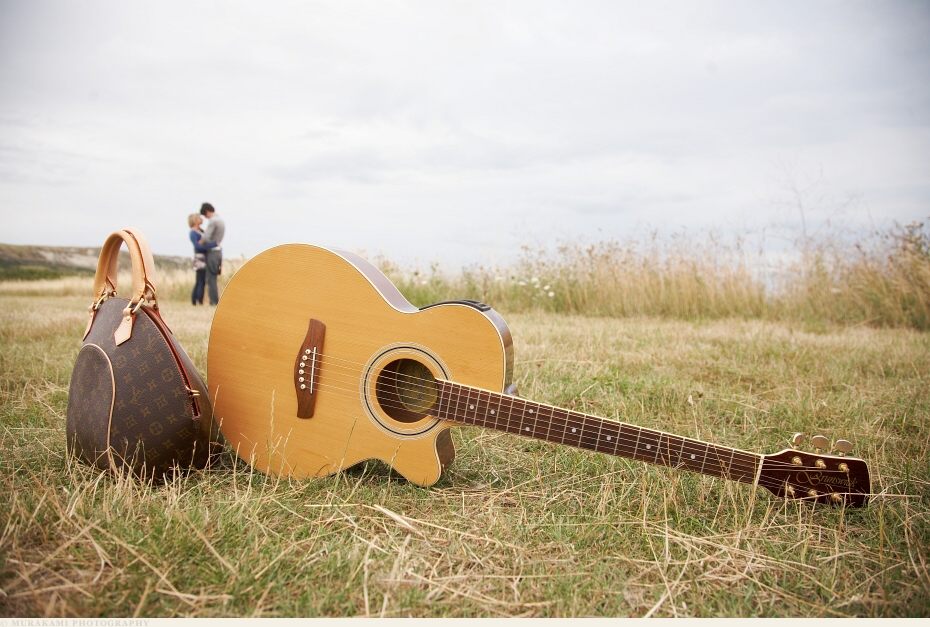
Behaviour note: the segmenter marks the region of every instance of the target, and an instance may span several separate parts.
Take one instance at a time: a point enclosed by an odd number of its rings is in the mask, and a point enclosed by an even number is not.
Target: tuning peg
[[[814,447],[816,453],[820,453],[825,450],[829,449],[829,439],[822,435],[816,435],[811,438],[811,443]]]
[[[843,456],[850,453],[852,451],[853,447],[852,443],[844,439],[838,439],[834,444],[834,448],[839,456]]]
[[[800,447],[806,437],[804,433],[800,432],[794,434],[791,440],[791,444],[792,448],[796,449]]]

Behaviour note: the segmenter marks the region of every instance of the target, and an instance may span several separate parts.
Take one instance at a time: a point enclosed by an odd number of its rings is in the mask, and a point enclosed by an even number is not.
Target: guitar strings
[[[501,395],[501,400],[513,399],[512,404],[517,402],[528,403],[539,406],[543,409],[549,407],[554,410],[566,413],[569,419],[566,423],[567,426],[573,425],[577,426],[582,425],[587,418],[604,421],[608,424],[625,424],[595,416],[573,411],[541,404],[505,395]],[[411,375],[405,375],[401,373],[384,372],[381,376],[399,383],[406,378],[409,388],[417,388],[424,390],[433,391],[434,387],[434,383],[430,382],[423,384],[424,379]],[[656,432],[659,436],[664,435],[673,437],[677,439],[683,440],[692,446],[713,446],[717,448],[721,448],[720,446],[689,438],[661,432]],[[736,454],[744,457],[748,459],[747,463],[755,465],[756,454],[742,451],[736,450]],[[797,469],[805,467],[774,460],[770,460],[771,465],[781,465],[787,468]],[[345,359],[327,355],[322,355],[329,360],[337,360],[350,363],[355,363]],[[361,378],[361,373],[351,368],[351,376],[353,380],[357,377]],[[332,364],[333,367],[339,368],[344,370],[348,368],[347,366],[341,366],[337,364]],[[644,428],[633,425],[629,425],[643,432]],[[382,403],[382,406],[393,408],[389,403]],[[477,388],[469,388],[483,392],[488,392]],[[396,408],[400,408],[407,409],[404,406],[396,406]],[[464,385],[449,381],[454,385]],[[689,455],[694,450],[693,448],[688,451]],[[806,468],[815,469],[815,467],[808,467]],[[577,420],[580,416],[581,421]],[[647,432],[652,430],[645,429]],[[552,418],[556,418],[553,414]],[[490,425],[489,421],[486,425]],[[491,427],[500,429],[499,427]]]
[[[736,459],[725,469],[720,456],[707,455],[694,449],[696,456],[709,471],[715,467],[719,469],[718,473],[695,471],[694,472],[736,480],[734,477],[741,475],[748,478],[754,478],[758,470],[757,464]],[[629,445],[630,440],[622,440],[618,438],[615,455],[623,456],[646,463],[650,461],[635,453],[639,450],[635,445]],[[605,452],[597,448],[597,438],[587,435],[583,429],[577,444],[561,442],[563,444],[597,452]],[[779,481],[759,475],[758,486],[769,488],[776,492],[783,489],[787,482]],[[505,433],[522,434],[526,437],[531,436],[519,430],[513,431],[501,428],[502,426],[492,427],[477,420],[466,422],[459,420],[459,424],[491,428]],[[356,396],[359,391],[355,388],[349,388],[328,384],[319,384],[319,388],[326,388],[331,392]],[[669,455],[663,456],[659,454],[661,450],[657,445],[657,454],[651,463],[658,465],[663,465],[660,460],[669,458]],[[538,436],[533,432],[531,437],[545,441],[553,442]],[[679,468],[678,465],[669,463],[664,465],[673,468]],[[618,426],[622,424],[612,421],[605,421]],[[803,470],[803,467],[791,466],[796,470]],[[583,424],[579,422],[568,422],[565,424]],[[648,431],[632,425],[627,426]],[[436,420],[444,420],[435,415]],[[808,470],[817,470],[810,466]],[[685,468],[694,471],[685,465]],[[477,391],[477,388],[469,388]]]
[[[724,474],[723,470],[722,457],[718,455],[710,456],[706,454],[709,447],[720,448],[726,448],[733,452],[732,457],[732,462],[727,464],[730,475],[737,466],[749,477],[758,470],[758,463],[761,463],[761,457],[754,454],[748,453],[727,447],[723,447],[679,436],[654,431],[633,425],[626,425],[637,430],[639,435],[646,431],[658,436],[656,454],[653,463],[659,463],[661,440],[662,435],[682,441],[683,445],[679,453],[679,461],[682,455],[695,455],[695,459],[690,461],[698,461],[698,455],[705,466],[708,459],[717,460],[712,462],[722,470],[720,474]],[[578,441],[578,447],[590,449],[601,452],[598,447],[598,437],[588,434],[588,430],[584,428],[584,423],[588,418],[618,427],[617,436],[625,423],[617,422],[549,406],[542,406],[542,408],[549,407],[553,414],[550,419],[556,419],[554,412],[559,411],[565,413],[564,428],[573,425],[579,425],[583,428]],[[527,434],[524,430],[518,429],[512,430],[513,406],[517,403],[524,403],[524,412],[527,401],[513,397],[501,395],[501,401],[511,400],[511,407],[506,418],[507,426],[505,427],[496,420],[493,428],[489,420],[475,416],[472,423],[468,423],[508,432]],[[418,387],[422,389],[433,391],[435,384],[431,383],[423,384],[424,379],[410,375],[405,375],[401,373],[383,372],[382,376],[399,384],[403,382],[410,387]],[[629,452],[628,456],[637,459],[647,456],[641,453],[637,455],[638,448],[634,443],[633,447],[622,437],[617,437],[615,451],[621,450],[621,444],[624,451]],[[351,371],[347,373],[339,373],[343,378],[347,376],[354,380],[361,381],[361,372],[349,367],[332,363],[330,367]],[[317,383],[318,387],[325,387],[335,390],[357,392],[357,387],[345,388],[337,385]],[[780,465],[796,471],[806,469],[801,466],[770,460],[772,466]],[[466,391],[473,390],[478,393],[498,394],[452,382],[448,382],[455,386],[459,386]],[[340,361],[352,363],[345,359],[327,355],[317,354],[318,360],[322,362],[323,358],[333,361]],[[531,435],[538,439],[553,441],[536,435],[535,428]],[[671,456],[671,450],[667,446],[665,459]],[[814,467],[806,467],[811,470],[825,471]],[[394,407],[408,409],[395,403]],[[391,406],[387,403],[382,403],[382,407]],[[525,426],[521,420],[520,426]],[[551,432],[552,423],[548,431]],[[702,453],[699,448],[705,449]]]
[[[562,433],[561,444],[574,444],[574,437],[567,442],[568,427],[574,424],[582,425],[577,440],[578,446],[601,452],[620,454],[643,461],[649,461],[649,455],[638,445],[644,429],[630,425],[602,419],[592,416],[591,433],[585,425],[586,420],[584,414],[580,423],[571,419],[571,414],[566,413],[564,420],[555,416],[555,411],[565,412],[551,407],[549,420],[545,422],[547,429],[546,436],[540,436],[536,430],[539,418],[546,418],[538,414],[531,429],[524,423],[525,412],[518,412],[518,424],[513,423],[511,410],[497,406],[503,410],[500,415],[506,424],[503,428],[496,416],[491,420],[485,409],[492,407],[490,401],[482,411],[481,391],[473,388],[460,389],[451,388],[449,404],[457,408],[463,403],[469,407],[474,407],[474,415],[469,419],[466,411],[463,418],[473,424],[534,437],[546,441],[555,441],[549,437],[554,428]],[[733,459],[725,472],[722,457],[707,454],[711,445],[705,445],[702,452],[695,448],[693,453],[689,453],[694,444],[687,439],[670,436],[681,440],[682,446],[678,453],[679,462],[687,468],[688,464],[682,459],[683,455],[695,455],[691,461],[701,462],[701,469],[712,470],[715,465],[719,470],[719,475],[731,475],[735,469],[750,477],[754,476],[758,464],[753,460],[748,463],[736,457],[736,449],[731,449],[734,455],[724,456]],[[655,441],[655,454],[651,458],[652,463],[678,467],[670,462],[674,454],[668,445],[662,454],[662,433],[653,432],[657,437]],[[631,446],[632,438],[627,438],[622,435],[624,425],[638,431],[636,442]],[[612,435],[617,438],[611,446],[603,437],[605,425],[608,430],[617,429]],[[472,390],[479,394],[473,404],[471,396]],[[713,465],[708,467],[706,462],[713,459]],[[597,436],[592,430],[597,425]],[[652,450],[650,443],[645,451]],[[667,442],[672,442],[666,433]]]
[[[657,442],[661,442],[661,436],[671,437],[682,441],[684,445],[678,454],[682,455],[687,454],[694,454],[697,456],[699,448],[703,446],[706,454],[706,449],[711,446],[718,448],[731,448],[707,443],[689,438],[672,434],[667,434],[660,432],[652,432],[659,436]],[[567,418],[564,425],[583,425],[585,420],[588,418],[601,421],[609,425],[621,425],[627,423],[620,423],[595,416],[590,416],[569,410],[565,410],[560,408],[551,408],[551,419],[557,419],[554,413],[555,410],[565,413]],[[388,380],[393,379],[398,383],[402,379],[408,379],[408,387],[418,387],[422,389],[428,389],[432,392],[434,385],[431,383],[424,385],[420,383],[424,380],[414,376],[386,372],[381,376],[385,376]],[[513,412],[509,411],[507,421],[508,423],[506,428],[499,424],[499,420],[495,421],[496,425],[492,426],[490,420],[486,419],[481,419],[476,416],[475,420],[482,420],[481,425],[499,430],[512,431],[512,422]],[[736,450],[733,457],[736,462],[738,456],[745,458],[738,461],[746,463],[748,468],[750,464],[753,468],[757,468],[756,463],[757,455]],[[769,460],[769,465],[775,467],[780,465],[785,468],[790,468],[794,470],[806,468],[804,467],[775,460]],[[512,404],[523,402],[525,411],[527,402],[522,399],[513,399]],[[635,425],[628,425],[638,430],[638,435],[642,433],[644,429]],[[351,374],[353,378],[360,377],[360,373],[353,369]],[[581,433],[586,436],[584,439],[589,440],[592,436],[588,436],[586,428]],[[523,429],[513,430],[513,431],[525,434]],[[502,400],[511,399],[512,397],[506,396],[502,396]],[[382,403],[382,407],[386,406],[390,407],[390,403]],[[477,388],[470,388],[477,391],[488,393]],[[701,453],[702,459],[705,457],[705,453]],[[349,361],[339,358],[334,358],[344,361]],[[813,470],[815,467],[805,467]],[[844,472],[842,471],[827,471],[830,472]],[[581,422],[576,419],[580,416]],[[461,384],[452,383],[456,386]],[[548,406],[542,405],[543,409]],[[525,424],[521,422],[521,427]],[[595,450],[597,445],[594,443]],[[596,442],[597,436],[594,436]],[[645,431],[650,432],[647,428]],[[551,433],[551,425],[549,430]],[[535,429],[533,434],[535,437]],[[332,360],[332,356],[329,356]],[[339,366],[334,364],[338,368]],[[622,440],[616,441],[621,442]]]
[[[402,379],[406,379],[410,387],[417,387],[424,389],[433,390],[433,384],[422,384],[423,379],[414,376],[388,372],[385,372],[381,374],[389,380],[393,378],[397,383]],[[596,416],[590,416],[569,410],[565,410],[560,408],[553,408],[559,411],[566,412],[569,418],[574,418],[565,424],[582,425],[586,419],[600,420],[610,424],[627,424],[604,419]],[[726,448],[730,449],[731,447],[722,447],[715,445],[672,434],[668,434],[661,432],[655,432],[659,437],[659,441],[662,435],[670,436],[684,441],[692,446],[713,446],[716,448]],[[769,460],[769,463],[774,466],[780,465],[793,470],[804,469],[818,470],[822,472],[825,469],[819,469],[815,467],[808,467],[791,464],[774,460]],[[756,454],[740,451],[736,449],[731,449],[735,451],[734,460],[736,455],[746,458],[743,461],[756,467]],[[330,360],[337,360],[350,363],[357,363],[341,358],[318,354],[320,360],[324,357]],[[528,403],[523,399],[502,395],[502,400],[513,399],[512,404],[518,402]],[[350,376],[354,380],[361,377],[361,373],[352,368]],[[332,364],[333,367],[339,368],[344,370],[348,368],[347,366],[341,366],[337,364]],[[470,386],[464,386],[477,391],[487,392],[478,388],[470,388]],[[628,425],[641,431],[645,429],[632,425]],[[577,416],[581,416],[581,422],[577,421]],[[454,385],[464,385],[459,383],[450,382]],[[381,406],[391,406],[386,403]],[[406,409],[408,408],[401,406],[397,407]],[[832,472],[844,472],[842,471],[829,471]],[[646,428],[645,431],[651,431]],[[535,404],[531,401],[528,402]]]
[[[635,455],[640,449],[638,445],[639,437],[643,431],[651,431],[633,425],[600,419],[595,416],[591,416],[602,423],[598,430],[598,436],[579,439],[579,446],[587,438],[588,448],[596,451],[617,454],[622,450],[631,458],[658,464],[662,464],[672,467],[683,467],[690,470],[695,471],[682,457],[687,454],[695,457],[690,461],[701,463],[701,469],[695,472],[703,472],[707,468],[707,461],[711,460],[717,467],[718,471],[717,475],[733,479],[735,474],[734,469],[740,470],[745,477],[753,480],[760,469],[758,464],[764,463],[762,457],[751,454],[745,454],[752,460],[747,463],[735,457],[726,455],[707,455],[711,446],[718,450],[723,447],[659,432],[651,432],[659,437],[656,441],[656,453],[650,461],[648,454]],[[627,426],[638,431],[637,442],[631,448],[628,444],[631,439],[625,441],[619,436],[613,451],[605,450],[610,448],[600,437],[603,425],[611,425],[615,425],[618,429],[615,435],[620,436],[623,426]],[[682,441],[682,447],[677,453],[679,463],[670,463],[676,454],[671,447],[667,446],[663,455],[661,442],[662,435]],[[481,426],[490,426],[492,421],[479,417],[480,399],[475,404],[476,410],[473,424]],[[532,436],[549,441],[548,437],[541,437],[536,434],[534,425]],[[795,472],[804,466],[788,465]],[[769,464],[769,468],[775,470],[780,463]],[[760,484],[767,485],[766,481],[760,476]],[[480,394],[485,392],[476,388],[470,388]],[[469,391],[466,403],[470,401],[471,397]],[[522,428],[517,432],[527,435]],[[461,397],[455,401],[457,406],[461,401]],[[768,485],[781,485],[781,481],[774,484],[768,483]],[[734,449],[728,449],[734,453],[741,453]],[[704,474],[715,474],[710,471]],[[567,443],[563,439],[562,444]],[[704,451],[699,449],[703,446]],[[688,451],[695,451],[693,454]],[[494,427],[500,429],[498,425]],[[727,461],[728,457],[732,461]]]
[[[514,418],[520,419],[518,415],[505,408],[501,413],[502,420],[495,424],[488,420],[483,420],[479,417],[458,419],[458,423],[486,427],[509,433],[528,435],[526,431],[517,427]],[[633,441],[620,436],[620,430],[624,425],[642,432],[649,432],[650,430],[635,426],[590,416],[591,420],[600,420],[606,424],[618,426],[618,437],[615,448],[615,453],[628,452],[627,456],[636,459],[646,456],[641,449],[629,443]],[[578,440],[578,447],[603,452],[598,447],[598,437],[590,433],[590,428],[583,428],[584,420],[569,419],[564,421],[564,429],[574,425],[581,428]],[[702,443],[672,435],[671,437],[682,440],[686,445],[681,454],[694,454],[696,459],[706,463],[707,459],[719,459],[723,457],[706,455],[709,447],[720,448],[715,445]],[[739,467],[749,475],[757,469],[757,463],[751,454],[742,453],[734,449],[733,462],[728,466],[732,469]],[[357,390],[328,384],[319,384],[318,388],[326,388],[331,391],[346,392],[356,395]],[[381,408],[396,409],[409,409],[402,405],[380,402]],[[657,458],[660,451],[659,444],[663,435],[668,438],[669,434],[654,432],[657,436]],[[553,442],[555,441],[538,436],[534,430],[530,435],[537,439]],[[432,414],[426,414],[441,420],[444,418]],[[571,445],[565,441],[566,437],[559,443]],[[457,421],[453,415],[449,420]],[[720,463],[714,462],[715,465],[723,467]],[[729,459],[730,455],[725,456]]]

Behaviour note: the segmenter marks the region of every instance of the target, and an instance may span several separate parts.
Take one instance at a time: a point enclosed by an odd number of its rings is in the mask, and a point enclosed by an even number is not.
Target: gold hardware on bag
[[[141,298],[140,302],[145,301],[151,304],[151,307],[156,309],[158,308],[156,288],[146,277],[145,281],[146,289],[142,299]]]

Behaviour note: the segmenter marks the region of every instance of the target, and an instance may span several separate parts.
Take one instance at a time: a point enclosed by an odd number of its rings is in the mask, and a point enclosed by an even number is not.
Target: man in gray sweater
[[[214,306],[218,304],[219,296],[217,282],[217,277],[221,273],[222,253],[222,242],[225,232],[225,224],[223,220],[216,212],[213,206],[209,203],[203,203],[199,213],[209,221],[201,241],[201,245],[216,243],[215,247],[210,248],[207,253],[206,266],[206,284],[209,296],[210,304]]]

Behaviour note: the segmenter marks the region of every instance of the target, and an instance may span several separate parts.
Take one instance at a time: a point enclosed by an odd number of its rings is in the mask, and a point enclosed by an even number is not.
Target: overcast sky
[[[279,242],[304,241],[387,255],[402,262],[439,260],[448,265],[507,261],[521,245],[542,246],[561,241],[623,238],[650,230],[744,232],[799,226],[798,197],[811,230],[826,220],[862,229],[930,217],[930,2],[697,2],[663,3],[575,2],[60,2],[0,0],[0,242],[98,246],[109,231],[127,224],[140,226],[160,254],[189,254],[185,216],[210,200],[227,221],[226,255],[252,255]]]

